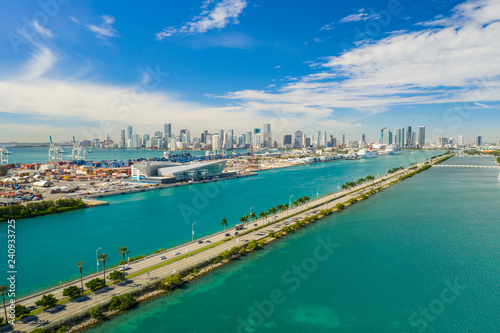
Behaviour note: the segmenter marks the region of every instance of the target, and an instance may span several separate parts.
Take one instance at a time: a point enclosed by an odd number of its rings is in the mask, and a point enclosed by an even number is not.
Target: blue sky
[[[356,139],[365,132],[369,140],[376,140],[380,127],[427,126],[429,141],[436,141],[439,135],[454,136],[465,135],[469,142],[480,133],[486,141],[499,141],[500,57],[500,3],[494,0],[464,1],[395,0],[375,1],[336,1],[220,0],[146,1],[142,2],[46,0],[42,1],[3,1],[0,5],[0,141],[47,141],[48,134],[63,142],[74,135],[81,140],[108,133],[117,139],[119,130],[130,124],[140,133],[151,133],[162,128],[163,122],[172,122],[174,131],[188,127],[195,136],[204,129],[211,131],[232,128],[238,133],[270,122],[277,141],[284,134],[300,130],[310,133],[315,130],[324,130],[338,137],[345,132],[348,138]]]

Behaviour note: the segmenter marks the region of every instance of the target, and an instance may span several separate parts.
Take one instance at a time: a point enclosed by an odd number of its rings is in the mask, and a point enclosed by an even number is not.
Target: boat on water
[[[378,153],[370,148],[370,150],[362,149],[358,151],[357,155],[361,158],[374,158],[378,157]]]
[[[388,146],[386,149],[386,153],[389,155],[398,155],[402,154],[402,148],[398,146]]]

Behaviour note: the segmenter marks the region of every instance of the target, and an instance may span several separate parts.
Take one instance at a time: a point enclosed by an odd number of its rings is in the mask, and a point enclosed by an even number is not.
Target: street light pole
[[[196,222],[195,221],[192,225],[192,243],[194,240],[194,224],[198,223]]]
[[[96,251],[96,256],[97,270],[97,274],[99,271],[98,272],[99,267],[98,256],[97,252],[101,249],[103,248],[101,247],[99,247]]]
[[[320,187],[318,187],[317,190],[317,200],[319,197],[319,191]]]
[[[252,210],[255,206],[252,206],[251,208],[250,206],[249,217],[248,223],[250,223],[251,216]]]
[[[291,208],[292,207],[291,202],[291,198],[295,195],[291,195],[289,198],[289,208]]]

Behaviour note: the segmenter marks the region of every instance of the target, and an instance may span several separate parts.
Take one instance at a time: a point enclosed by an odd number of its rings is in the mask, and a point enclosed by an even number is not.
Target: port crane
[[[9,164],[8,156],[10,153],[3,145],[0,149],[0,165]]]
[[[52,138],[50,135],[50,147],[48,152],[49,156],[49,161],[62,161],[62,154],[64,153],[63,149],[59,146],[57,146],[52,142]]]
[[[74,135],[73,137],[73,143],[72,156],[72,160],[81,160],[85,161],[88,151],[78,143],[76,141]]]

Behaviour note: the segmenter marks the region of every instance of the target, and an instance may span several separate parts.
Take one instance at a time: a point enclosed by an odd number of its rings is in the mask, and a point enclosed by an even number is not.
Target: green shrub
[[[16,305],[15,306],[15,312],[16,318],[22,318],[30,313],[30,312],[27,307],[19,304],[18,304]]]
[[[129,262],[135,261],[146,257],[146,255],[141,255],[134,257],[130,257]]]
[[[109,306],[109,310],[111,311],[116,310],[125,310],[131,307],[136,303],[135,299],[132,295],[128,294],[124,294],[126,295],[114,296],[112,297],[111,302]]]
[[[92,318],[100,320],[102,317],[103,319],[103,314],[97,306],[93,306],[89,311],[89,316]]]
[[[43,295],[41,299],[35,302],[35,305],[39,307],[44,307],[48,308],[52,307],[56,305],[58,300],[54,296],[53,294],[49,294],[47,295]]]
[[[64,325],[55,331],[56,333],[60,333],[67,332],[69,329],[69,327]]]
[[[115,270],[109,274],[109,279],[111,279],[113,281],[123,281],[125,278],[125,274],[124,272]]]
[[[341,203],[337,203],[335,206],[335,209],[340,210],[344,209],[345,207],[345,205]]]
[[[95,278],[85,283],[85,286],[92,291],[95,291],[106,286],[105,282],[104,279],[96,278]]]
[[[64,289],[62,295],[71,298],[69,299],[74,299],[80,296],[82,292],[81,290],[82,289],[78,287],[73,285],[74,286],[70,286]]]

